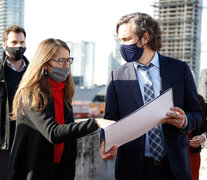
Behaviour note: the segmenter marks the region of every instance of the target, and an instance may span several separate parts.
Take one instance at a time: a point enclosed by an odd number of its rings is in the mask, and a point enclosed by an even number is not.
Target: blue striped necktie
[[[164,150],[162,145],[162,141],[159,127],[157,126],[153,128],[153,129],[148,132],[149,138],[149,146],[151,155],[155,160],[160,161],[164,155]],[[151,62],[148,66],[144,66],[138,65],[138,69],[139,67],[143,72],[145,75],[144,89],[144,93],[145,103],[147,103],[154,99],[154,91],[151,78],[149,73],[149,69],[154,66]]]

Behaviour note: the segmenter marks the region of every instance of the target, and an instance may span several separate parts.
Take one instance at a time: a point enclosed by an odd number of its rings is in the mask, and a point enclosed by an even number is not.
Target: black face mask
[[[5,50],[6,51],[8,52],[11,58],[17,61],[22,59],[24,52],[26,51],[26,47],[6,47]]]

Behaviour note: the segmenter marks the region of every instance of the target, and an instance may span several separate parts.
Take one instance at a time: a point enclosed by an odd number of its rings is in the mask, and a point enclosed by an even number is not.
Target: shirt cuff
[[[185,129],[187,127],[188,123],[188,119],[186,115],[185,116],[186,123],[184,127],[181,128]]]

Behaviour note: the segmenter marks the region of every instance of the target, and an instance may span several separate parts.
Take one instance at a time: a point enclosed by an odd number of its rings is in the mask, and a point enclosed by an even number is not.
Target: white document
[[[173,93],[172,88],[171,88],[163,94],[152,100],[152,101],[138,109],[134,112],[123,118],[116,123],[104,129],[105,137],[105,152],[109,151],[113,145],[120,146],[137,138],[141,136],[159,124],[162,118],[166,117],[166,113],[170,111],[170,108],[174,106],[173,103]]]

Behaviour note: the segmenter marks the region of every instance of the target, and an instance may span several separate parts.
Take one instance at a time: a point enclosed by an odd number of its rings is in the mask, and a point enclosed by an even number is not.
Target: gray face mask
[[[61,82],[66,80],[70,73],[70,66],[69,68],[65,68],[50,66],[52,67],[52,71],[50,72],[48,72],[48,76],[54,80],[58,82]]]

